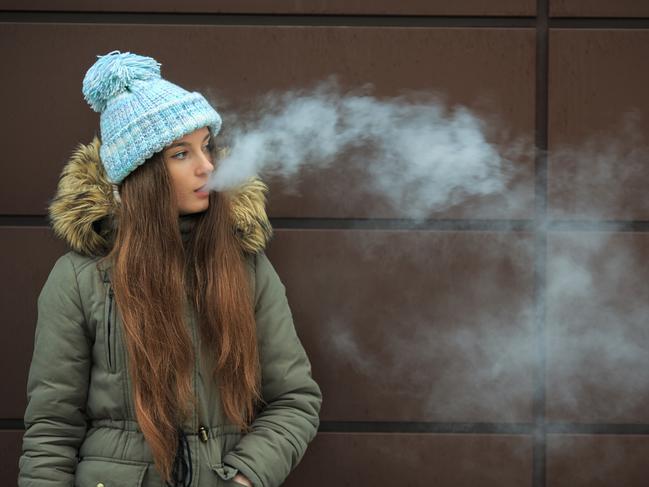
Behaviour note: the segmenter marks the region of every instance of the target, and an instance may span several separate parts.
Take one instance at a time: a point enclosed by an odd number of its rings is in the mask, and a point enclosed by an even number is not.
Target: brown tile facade
[[[22,430],[3,429],[0,433],[0,459],[3,459],[0,463],[0,477],[5,484],[10,485],[14,485],[18,476],[18,461],[21,451]]]
[[[553,0],[549,2],[551,16],[562,17],[649,17],[649,6],[646,2],[635,0],[619,0],[612,2],[605,0]]]
[[[432,213],[421,226],[362,188],[367,168],[350,152],[324,170],[306,170],[296,185],[270,178],[269,210],[276,234],[267,252],[286,286],[297,328],[324,394],[321,431],[285,485],[529,486],[534,487],[647,485],[649,362],[647,261],[649,244],[648,162],[649,70],[644,61],[649,43],[649,11],[643,1],[561,0],[314,2],[158,1],[154,9],[147,2],[5,2],[0,10],[0,54],[5,62],[0,99],[6,116],[1,118],[4,175],[0,183],[0,230],[3,325],[0,329],[3,402],[0,411],[0,485],[13,485],[17,474],[27,369],[31,355],[38,292],[64,246],[52,236],[44,216],[62,166],[78,142],[89,143],[99,123],[80,95],[83,74],[97,54],[119,49],[148,54],[162,61],[164,77],[206,94],[226,116],[250,109],[250,100],[266,92],[309,87],[335,73],[343,90],[371,82],[377,99],[388,99],[408,90],[440,94],[448,106],[465,105],[487,119],[488,141],[500,147],[519,139],[541,150],[525,150],[513,157],[514,178],[503,192]]]
[[[548,176],[548,201],[551,214],[558,218],[574,218],[630,220],[649,220],[649,206],[645,189],[649,183],[649,174],[646,169],[649,121],[649,98],[640,95],[649,82],[649,71],[638,68],[637,59],[645,54],[649,43],[649,29],[626,30],[620,29],[553,29],[550,34],[549,91],[549,140],[550,156]]]
[[[5,25],[0,32],[0,55],[17,58],[15,68],[6,77],[7,89],[0,96],[9,113],[17,113],[16,127],[30,127],[29,111],[21,109],[22,97],[31,97],[36,105],[48,108],[39,116],[49,130],[39,132],[40,143],[33,149],[33,156],[14,169],[15,178],[0,182],[0,212],[8,214],[42,214],[62,166],[76,142],[89,143],[99,120],[78,95],[86,61],[115,47],[146,53],[161,59],[176,59],[163,74],[183,86],[208,92],[229,112],[243,109],[249,99],[271,89],[284,90],[313,85],[331,74],[337,75],[343,89],[374,82],[376,97],[395,97],[402,90],[443,92],[449,106],[461,104],[499,120],[505,120],[514,132],[506,136],[493,130],[494,144],[506,138],[529,136],[533,132],[534,66],[534,32],[530,29],[479,29],[331,28],[244,26],[141,26],[136,29],[126,25],[110,26],[22,24]],[[324,172],[307,172],[290,195],[280,183],[275,185],[270,213],[276,217],[396,218],[402,216],[372,193],[355,190],[369,169],[355,167],[352,156],[341,160]],[[533,212],[533,159],[521,156],[515,162],[519,170],[510,193],[468,200],[464,206],[456,207],[436,217],[530,218]],[[50,82],[46,91],[42,87],[42,79],[34,75],[29,66],[37,62],[44,72],[56,72],[61,75]],[[70,143],[70,127],[57,119],[62,112],[80,127]],[[7,137],[8,150],[20,151],[19,136]],[[192,57],[187,57],[185,44],[177,43],[180,37],[193,46]],[[58,52],[68,52],[69,56],[59,59]],[[41,163],[44,159],[56,161],[48,166]],[[328,180],[327,191],[322,188],[322,179]],[[28,192],[21,190],[25,185],[33,189]],[[195,59],[201,59],[198,70]],[[61,94],[53,98],[52,91]]]
[[[0,367],[5,373],[0,384],[3,400],[0,404],[0,418],[22,418],[26,404],[26,383],[34,337],[34,333],[37,315],[36,299],[57,257],[66,251],[65,246],[55,239],[51,231],[45,227],[27,227],[1,226],[0,231],[0,240],[3,250],[0,256],[0,266],[2,273],[3,292],[0,296],[0,307],[3,311],[3,325],[0,329]]]
[[[501,486],[524,487],[531,486],[532,448],[532,438],[524,435],[459,435],[435,434],[321,433],[312,443],[310,452],[284,486],[289,487],[307,485],[316,487],[336,485],[445,485],[461,487],[484,486]],[[372,468],[361,468],[371,464]]]
[[[646,404],[649,399],[649,376],[642,371],[649,370],[649,358],[646,351],[649,346],[649,334],[647,328],[649,289],[645,273],[649,252],[649,237],[646,233],[570,232],[554,232],[548,237],[547,354],[547,416],[550,421],[559,422],[647,424],[649,420]]]
[[[404,0],[395,3],[388,0],[378,0],[371,2],[334,0],[326,2],[294,2],[283,0],[269,2],[262,0],[251,0],[244,2],[233,0],[224,0],[217,2],[202,0],[186,0],[180,5],[176,0],[159,0],[152,9],[151,3],[141,0],[119,0],[108,3],[97,0],[71,0],[57,4],[41,0],[22,2],[15,0],[3,0],[3,7],[9,10],[45,10],[82,12],[86,11],[103,12],[161,12],[251,14],[298,14],[319,15],[332,14],[355,15],[460,15],[483,16],[513,16],[534,15],[536,11],[536,3],[532,0],[495,0],[488,2],[477,0],[457,0],[453,2],[447,2],[443,0]]]
[[[300,334],[314,363],[314,374],[326,395],[321,417],[326,421],[531,422],[532,412],[534,361],[533,332],[527,315],[533,299],[533,267],[530,235],[484,232],[471,232],[303,230],[278,230],[269,252],[286,284]]]
[[[649,442],[647,436],[635,435],[557,435],[553,434],[548,436],[548,457],[547,472],[548,484],[557,487],[602,487],[616,485],[628,487],[639,487],[647,484],[647,466],[646,459],[649,452]]]

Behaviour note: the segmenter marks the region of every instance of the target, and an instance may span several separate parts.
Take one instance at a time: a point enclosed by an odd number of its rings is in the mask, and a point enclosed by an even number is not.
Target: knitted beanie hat
[[[200,128],[209,126],[213,137],[220,131],[221,117],[199,92],[190,92],[162,78],[160,72],[160,64],[155,59],[127,52],[113,51],[100,57],[87,72],[83,81],[83,95],[93,110],[100,113],[100,125],[101,139],[100,156],[110,182],[118,184],[147,159],[177,139]]]

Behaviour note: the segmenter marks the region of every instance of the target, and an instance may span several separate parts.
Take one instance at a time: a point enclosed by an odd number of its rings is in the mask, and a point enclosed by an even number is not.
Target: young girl
[[[18,486],[135,487],[244,485],[270,487],[280,485],[302,457],[317,430],[322,393],[311,376],[310,363],[297,336],[283,285],[264,252],[272,231],[265,212],[266,187],[258,178],[230,191],[218,193],[202,191],[215,162],[214,139],[220,130],[221,117],[200,93],[187,91],[160,77],[160,63],[149,57],[115,51],[99,58],[84,77],[83,94],[93,109],[101,113],[101,142],[96,138],[87,146],[80,145],[64,169],[49,215],[55,232],[73,249],[57,260],[39,296],[34,350],[27,385],[28,401]]]

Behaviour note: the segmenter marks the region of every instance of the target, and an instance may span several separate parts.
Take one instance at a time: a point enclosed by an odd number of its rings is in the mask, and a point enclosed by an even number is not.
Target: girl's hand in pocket
[[[237,483],[243,485],[247,487],[253,487],[251,483],[246,477],[241,474],[237,474],[232,480]]]

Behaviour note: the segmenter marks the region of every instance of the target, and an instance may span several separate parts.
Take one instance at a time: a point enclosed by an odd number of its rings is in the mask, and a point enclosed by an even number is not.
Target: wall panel
[[[550,8],[550,15],[560,17],[649,17],[649,4],[641,0],[617,0],[613,2],[606,0],[549,0]]]
[[[534,58],[532,29],[419,29],[263,27],[80,25],[7,24],[0,26],[0,55],[17,60],[6,80],[0,99],[16,117],[0,123],[7,136],[7,150],[19,155],[21,163],[13,169],[14,179],[0,182],[0,212],[11,214],[43,214],[62,166],[77,142],[89,143],[98,126],[98,118],[85,103],[81,94],[82,76],[98,54],[120,49],[148,54],[161,61],[163,75],[181,85],[204,92],[224,114],[224,132],[228,125],[228,115],[245,109],[252,97],[268,92],[307,87],[336,74],[343,91],[373,82],[378,99],[393,97],[406,90],[438,92],[450,111],[455,104],[465,105],[488,118],[486,132],[493,143],[531,137],[533,128]],[[276,217],[396,218],[410,216],[388,205],[385,197],[362,188],[369,171],[349,153],[326,171],[307,169],[290,191],[282,181],[272,181],[270,214]],[[533,214],[533,159],[529,152],[514,160],[515,172],[509,191],[486,197],[470,197],[465,204],[433,213],[437,217],[525,218]],[[24,128],[34,124],[34,109],[46,131],[38,130],[40,144],[27,153],[32,133]],[[35,77],[30,66],[36,64],[43,73],[57,73],[57,77]],[[29,96],[34,101],[26,110],[20,101]],[[191,56],[187,56],[187,45],[193,46]]]
[[[363,434],[321,433],[313,442],[308,456],[284,485],[288,487],[307,485],[315,487],[337,485],[445,485],[458,487],[483,486],[499,486],[524,487],[531,486],[532,440],[529,436],[497,435],[406,434]]]
[[[287,288],[298,329],[313,362],[314,372],[327,399],[323,404],[322,419],[329,421],[451,421],[516,422],[531,421],[535,355],[533,345],[531,240],[529,235],[481,232],[358,231],[324,230],[279,230],[269,251]]]
[[[202,0],[191,0],[180,3],[173,0],[160,0],[153,6],[148,2],[140,0],[131,1],[121,0],[108,3],[97,0],[86,1],[76,0],[61,1],[54,3],[41,0],[34,0],[21,2],[16,0],[3,0],[2,7],[11,10],[37,10],[115,12],[219,13],[228,14],[293,14],[326,15],[337,14],[350,15],[451,15],[494,16],[511,16],[534,15],[536,8],[535,0],[495,0],[488,2],[477,0],[457,0],[453,3],[442,0],[406,0],[398,2],[392,2],[388,0],[377,0],[370,2],[360,0],[348,1],[339,0],[300,2],[281,0],[271,2],[260,0],[249,0],[245,2],[233,0],[221,0],[217,2]]]
[[[649,358],[646,351],[649,346],[649,331],[647,327],[649,292],[646,275],[647,261],[649,257],[649,235],[643,233],[571,232],[556,232],[549,236],[548,252],[547,337],[547,414],[550,421],[588,423],[649,423],[649,416],[646,406],[649,396]]]
[[[0,482],[4,485],[15,485],[18,474],[18,461],[22,446],[22,436],[23,432],[19,430],[4,429],[0,431]]]
[[[649,220],[649,204],[645,189],[649,183],[647,164],[649,157],[649,140],[646,135],[649,128],[649,98],[643,94],[649,81],[649,70],[639,67],[638,60],[644,56],[649,46],[649,31],[644,29],[633,30],[611,29],[553,29],[550,33],[549,99],[549,140],[550,156],[548,182],[550,215],[562,218]]]
[[[646,460],[649,449],[649,437],[636,435],[550,435],[548,443],[548,456],[547,487],[602,487],[614,485],[629,487],[645,486],[649,470]]]
[[[2,326],[0,326],[0,370],[6,371],[0,383],[0,392],[4,399],[0,404],[0,418],[17,419],[22,421],[26,402],[26,390],[27,374],[33,350],[34,333],[37,316],[37,297],[55,261],[65,250],[61,242],[55,239],[49,229],[41,227],[19,227],[1,226],[0,231],[0,240],[3,250],[0,254],[0,263],[2,286],[0,297],[0,309],[2,309]]]

